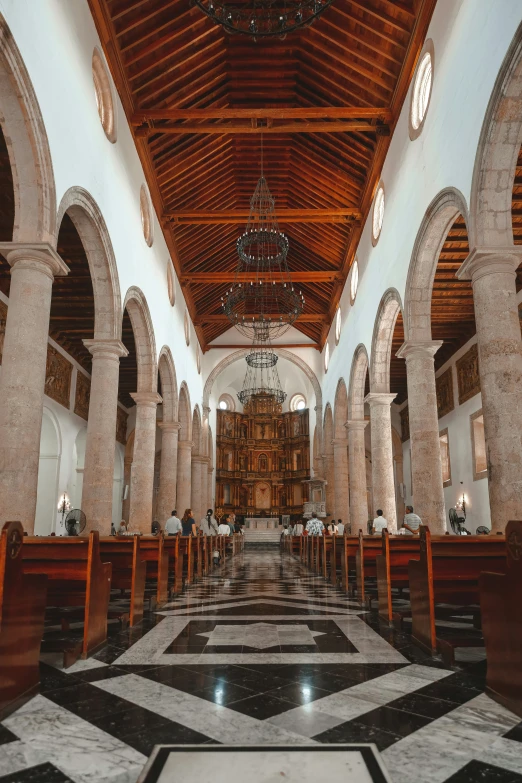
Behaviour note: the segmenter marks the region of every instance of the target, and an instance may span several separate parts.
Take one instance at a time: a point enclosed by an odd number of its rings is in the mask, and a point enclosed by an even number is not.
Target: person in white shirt
[[[419,534],[419,529],[422,524],[421,518],[413,512],[413,506],[406,506],[406,512],[403,523],[403,527],[408,535],[412,535]]]
[[[165,533],[169,536],[173,536],[177,534],[182,531],[182,525],[180,520],[177,516],[177,511],[173,510],[170,518],[166,521],[165,528]]]
[[[340,535],[344,535],[344,524],[343,524],[341,519],[338,519],[337,528],[337,534]]]
[[[303,525],[301,522],[297,522],[294,527],[294,535],[299,536],[301,536],[303,532]]]
[[[231,532],[230,533],[230,528],[227,522],[226,523],[226,518],[224,517],[218,528],[218,535],[223,535],[230,536]]]
[[[373,521],[372,526],[374,535],[380,535],[383,529],[387,528],[388,523],[386,519],[383,515],[383,511],[379,508],[377,511],[377,517]]]
[[[207,536],[216,535],[218,534],[218,524],[213,514],[213,509],[208,509],[205,517],[201,519],[200,524],[200,528],[203,534]]]

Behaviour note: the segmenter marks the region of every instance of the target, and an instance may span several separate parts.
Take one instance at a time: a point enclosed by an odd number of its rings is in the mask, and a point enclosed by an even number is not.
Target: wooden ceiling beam
[[[211,225],[246,223],[249,218],[249,210],[230,209],[228,210],[182,210],[164,213],[163,219],[175,224],[190,225],[206,224]],[[310,222],[328,223],[332,222],[349,223],[362,218],[359,209],[349,208],[345,209],[335,208],[333,209],[277,209],[277,215],[279,223]]]
[[[194,325],[199,325],[215,323],[229,324],[233,326],[225,314],[207,314],[201,315],[197,314],[193,320]],[[322,323],[326,317],[326,313],[303,313],[297,320],[302,323]],[[260,318],[260,314],[250,314],[248,317],[249,320],[253,318]],[[280,314],[271,314],[271,318],[275,320],[279,318]]]
[[[205,284],[228,283],[236,281],[240,282],[250,282],[254,277],[246,273],[239,273],[237,276],[234,270],[233,270],[222,272],[183,272],[179,283]],[[306,282],[315,283],[319,283],[330,282],[336,279],[339,273],[335,271],[312,271],[290,272],[293,283],[302,283]]]
[[[157,126],[143,125],[135,128],[135,135],[141,138],[160,134],[167,135],[216,135],[239,134],[243,135],[313,133],[342,133],[365,132],[376,133],[380,136],[388,136],[390,132],[389,125],[384,123],[377,124],[361,121],[332,121],[324,122],[316,121],[301,120],[277,125],[270,124],[260,125],[253,121],[249,124],[230,123],[216,124],[211,123],[191,124],[171,126]]]
[[[370,107],[307,107],[305,108],[265,108],[261,109],[251,108],[242,109],[220,108],[198,109],[185,109],[181,108],[171,109],[138,111],[133,114],[131,120],[132,125],[138,126],[149,121],[158,120],[171,120],[169,121],[216,119],[226,120],[243,119],[249,120],[254,119],[306,120],[317,119],[373,119],[388,122],[393,120],[392,114],[387,107],[376,108]]]
[[[319,344],[314,342],[315,343],[304,343],[298,344],[294,343],[276,344],[271,345],[275,352],[280,348],[290,349],[303,348],[311,348],[319,351],[321,350]],[[207,350],[214,349],[244,349],[250,347],[243,344],[236,343],[238,344],[207,344]],[[252,346],[255,347],[264,347],[262,346]]]

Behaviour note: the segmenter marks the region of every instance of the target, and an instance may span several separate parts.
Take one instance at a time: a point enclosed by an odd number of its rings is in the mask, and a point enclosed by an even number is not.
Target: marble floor
[[[450,670],[412,645],[408,632],[381,627],[374,612],[365,612],[321,578],[312,576],[297,560],[274,549],[269,551],[248,550],[156,612],[148,614],[139,626],[123,631],[111,624],[108,645],[93,657],[64,671],[43,662],[41,666],[41,693],[0,724],[0,783],[136,783],[155,745],[203,746],[212,745],[313,747],[325,755],[324,774],[337,774],[322,746],[373,743],[379,751],[380,763],[393,783],[522,783],[522,721],[484,694],[485,661],[480,653]],[[361,776],[352,780],[377,780]]]

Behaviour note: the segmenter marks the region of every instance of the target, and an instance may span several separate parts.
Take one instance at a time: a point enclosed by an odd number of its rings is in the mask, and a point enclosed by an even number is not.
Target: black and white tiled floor
[[[463,663],[451,671],[413,646],[408,633],[380,627],[374,613],[362,611],[320,578],[312,577],[297,560],[274,551],[245,553],[211,577],[202,580],[157,613],[148,615],[141,625],[123,632],[112,625],[108,646],[91,659],[76,664],[65,672],[43,663],[41,693],[0,724],[0,783],[135,783],[155,744],[287,745],[353,743],[375,743],[393,783],[522,783],[522,724],[519,718],[484,695],[485,661]]]

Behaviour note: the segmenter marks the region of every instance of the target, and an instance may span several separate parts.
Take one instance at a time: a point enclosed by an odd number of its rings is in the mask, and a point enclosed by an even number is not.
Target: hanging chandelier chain
[[[282,39],[290,32],[310,26],[335,0],[252,0],[239,4],[234,0],[193,0],[203,13],[215,23],[221,25],[227,33],[239,33],[248,35],[255,40],[268,37],[278,37]]]

